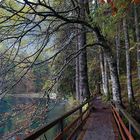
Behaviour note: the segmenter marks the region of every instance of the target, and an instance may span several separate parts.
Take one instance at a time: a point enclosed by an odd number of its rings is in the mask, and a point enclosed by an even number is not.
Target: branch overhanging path
[[[41,26],[42,22],[46,22],[46,21],[51,19],[54,20],[54,24],[56,24],[58,22],[60,23],[60,26],[65,26],[60,22],[64,22],[68,24],[79,24],[84,26],[93,33],[94,31],[98,39],[98,43],[96,44],[97,43],[91,45],[101,46],[103,49],[111,51],[110,50],[110,49],[106,43],[106,41],[102,35],[101,34],[99,28],[95,26],[95,27],[88,23],[88,22],[81,20],[80,19],[76,17],[66,16],[68,13],[75,11],[77,12],[79,6],[75,6],[75,7],[69,10],[58,12],[51,6],[44,1],[32,2],[28,0],[24,0],[24,3],[20,2],[17,0],[17,1],[23,7],[19,9],[21,10],[15,10],[14,8],[4,4],[4,1],[1,1],[1,5],[2,4],[0,7],[5,9],[9,14],[10,12],[10,16],[4,17],[7,18],[0,22],[0,23],[3,27],[0,29],[3,30],[3,28],[11,28],[12,26],[7,24],[7,26],[3,26],[4,21],[5,22],[8,22],[9,20],[13,20],[13,17],[16,16],[21,18],[21,24],[19,25],[25,25],[21,31],[21,32],[10,35],[8,37],[2,38],[1,42],[3,42],[6,40],[10,40],[14,42],[12,48],[17,47],[16,45],[18,41],[18,45],[20,46],[21,41],[23,38],[25,36],[32,31],[37,28],[41,29]],[[43,40],[42,46],[40,48],[35,54],[37,54],[37,55],[33,62],[29,63],[29,65],[24,73],[17,82],[17,83],[13,84],[9,89],[13,88],[19,82],[27,73],[34,64],[38,57],[44,49],[46,46],[48,42],[46,44]],[[80,52],[80,50],[74,54],[70,54],[70,58],[68,55],[69,60],[67,60],[58,73],[58,78],[57,75],[55,79],[59,79],[59,76],[61,76],[63,71],[67,64],[71,62],[71,60],[78,56],[78,55]],[[35,9],[39,6],[45,8],[47,12],[40,12]],[[30,8],[31,9],[27,11],[27,13],[23,11],[23,10],[25,6],[29,6]],[[34,17],[30,20],[25,16],[26,14],[32,16]],[[19,24],[16,24],[16,21],[13,25],[13,27],[18,27]],[[48,29],[51,29],[53,25],[47,25]],[[1,92],[3,98],[6,94],[6,92],[5,90],[2,94]],[[18,53],[18,49],[13,59],[13,62]],[[112,55],[108,54],[108,51],[107,53],[108,57],[112,57]],[[41,17],[41,20],[38,21],[37,17]],[[2,35],[6,35],[7,29]],[[26,60],[28,61],[28,58],[23,59],[23,62]],[[62,47],[58,53],[58,55],[61,51],[62,48],[63,51],[63,47]],[[57,53],[52,57],[53,59],[57,54]],[[7,63],[9,61],[10,57],[7,59]],[[114,68],[110,71],[114,72]],[[18,65],[22,62],[20,62],[16,64]],[[10,67],[11,70],[14,67]],[[72,4],[74,1],[71,0]],[[55,80],[55,84],[56,82],[58,80]],[[56,19],[59,21],[55,21]],[[56,32],[52,32],[52,34],[54,33]],[[119,99],[114,98],[117,100]],[[58,26],[57,26],[58,28],[60,27]],[[15,38],[16,40],[16,41],[14,40]],[[111,64],[113,63],[111,62],[110,62]]]

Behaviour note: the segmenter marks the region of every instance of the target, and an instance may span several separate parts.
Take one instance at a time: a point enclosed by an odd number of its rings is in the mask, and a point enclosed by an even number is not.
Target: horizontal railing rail
[[[121,133],[122,140],[127,140],[125,139],[133,140],[135,139],[132,132],[132,127],[134,132],[135,131],[137,135],[137,137],[139,137],[140,139],[140,124],[138,122],[137,123],[135,119],[133,119],[129,113],[119,105],[112,102],[111,104],[112,108],[112,111],[117,124],[119,129],[120,135]],[[124,117],[126,119],[128,123],[128,127],[126,127],[126,125],[123,121]]]
[[[76,133],[80,128],[86,120],[89,115],[90,111],[92,107],[92,102],[94,98],[92,96],[92,98],[73,109],[63,115],[50,123],[40,128],[34,132],[30,135],[24,138],[24,140],[33,140],[38,138],[43,135],[44,135],[45,140],[46,138],[46,137],[45,133],[53,127],[58,124],[60,124],[60,131],[54,139],[57,140],[63,139],[64,135],[64,133],[68,132],[70,129],[71,128],[74,126],[73,130],[69,135],[68,137],[67,135],[67,139],[71,139]],[[64,128],[64,120],[68,117],[75,113],[76,112],[79,111],[79,115],[78,116],[74,121]],[[83,108],[86,104],[87,106],[87,107],[84,111]]]

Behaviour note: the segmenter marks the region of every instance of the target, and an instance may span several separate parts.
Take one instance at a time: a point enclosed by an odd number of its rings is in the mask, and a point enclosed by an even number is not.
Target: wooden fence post
[[[80,107],[79,115],[81,116],[80,119],[81,127],[81,131],[83,126],[83,124],[82,126],[83,118],[82,111],[82,107]]]
[[[64,127],[64,123],[62,118],[60,121],[60,127],[62,135],[62,140],[64,139],[64,134],[63,133]]]

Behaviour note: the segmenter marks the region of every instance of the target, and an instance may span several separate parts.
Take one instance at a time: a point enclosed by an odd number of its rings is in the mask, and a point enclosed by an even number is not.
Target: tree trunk
[[[118,74],[116,61],[113,56],[110,47],[109,49],[109,45],[108,48],[104,48],[104,52],[106,56],[108,63],[110,71],[110,73],[112,84],[112,89],[113,99],[116,103],[121,104],[122,104],[121,95],[120,85],[119,78]]]
[[[88,81],[88,77],[87,62],[87,55],[86,48],[82,50],[79,56],[79,85],[80,97],[81,97],[80,101],[84,100],[85,98],[89,98],[90,96],[89,86]],[[86,34],[85,30],[86,30],[84,26],[82,25],[78,25],[81,27],[82,31],[80,35],[78,37],[78,43],[79,49],[83,48],[86,44]],[[86,9],[85,4],[88,2],[85,0],[79,0],[79,2],[81,5],[80,14],[80,18],[84,20],[85,20],[86,14],[85,16]]]
[[[113,53],[111,49],[107,43],[107,42],[100,32],[99,28],[97,27],[95,27],[94,30],[94,32],[98,42],[99,42],[104,45],[101,46],[104,52],[104,54],[107,60],[109,67],[110,73],[112,84],[112,91],[114,103],[115,102],[119,104],[122,105],[121,94],[120,85],[118,73],[117,68],[117,64],[115,59],[113,55]]]
[[[137,45],[137,64],[138,76],[139,80],[140,78],[140,43],[139,45],[140,41],[140,35],[139,28],[138,15],[137,8],[135,4],[134,5],[134,12],[135,26],[136,40],[138,44]]]
[[[120,73],[120,25],[118,25],[116,33],[115,41],[116,45],[116,58],[117,64],[118,76]]]
[[[79,78],[79,56],[77,56],[76,61],[76,83],[75,81],[76,85],[76,99],[79,100],[80,100],[80,94],[79,87],[80,89],[79,85],[79,81],[80,83]],[[77,41],[77,50],[79,50],[78,45],[78,38]]]
[[[123,20],[123,26],[124,34],[125,42],[126,56],[126,65],[127,79],[127,84],[128,96],[129,102],[133,101],[134,99],[133,89],[132,85],[132,81],[131,66],[131,62],[129,49],[130,47],[129,36],[128,32],[127,21],[125,17]]]
[[[104,94],[105,83],[103,82],[105,82],[104,78],[105,78],[104,74],[105,76],[104,71],[104,66],[103,53],[102,49],[100,49],[100,68],[101,72],[102,86],[102,91]]]
[[[104,78],[105,82],[105,91],[104,91],[106,96],[109,97],[109,86],[108,75],[108,71],[107,60],[104,54],[104,68],[105,80]]]
[[[81,95],[83,99],[80,100],[82,100],[86,98],[89,98],[90,96],[88,81],[88,77],[87,62],[87,57],[86,48],[83,50],[82,50],[79,56],[79,77],[80,81],[79,85],[80,95]],[[79,36],[79,41],[78,39],[79,43],[79,49],[80,49],[84,46],[86,45],[86,33],[81,33]]]
[[[103,94],[108,97],[109,93],[109,88],[108,79],[107,66],[106,58],[105,57],[102,50],[100,50],[100,67],[101,71],[102,83]]]

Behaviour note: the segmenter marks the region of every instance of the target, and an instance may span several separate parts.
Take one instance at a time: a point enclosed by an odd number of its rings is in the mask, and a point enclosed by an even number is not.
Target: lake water
[[[58,103],[54,101],[52,101],[50,102],[48,108],[46,105],[46,99],[41,99],[21,98],[9,97],[2,100],[0,100],[0,139],[4,139],[14,140],[17,138],[21,138],[21,140],[24,136],[28,135],[34,131],[38,128],[52,121],[57,118],[63,114],[67,111],[68,111],[67,102],[63,101],[62,101]],[[50,139],[51,140],[54,134],[55,133],[56,133],[59,128],[59,126],[57,126],[47,134],[47,138],[48,140]]]

